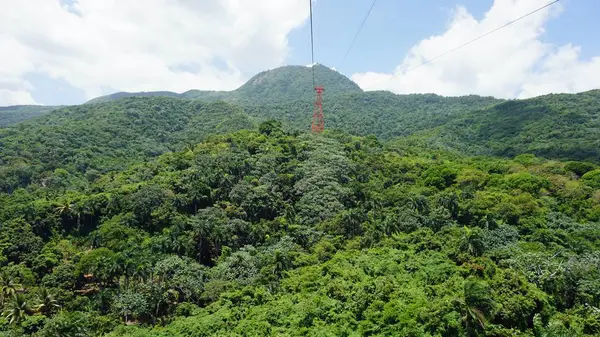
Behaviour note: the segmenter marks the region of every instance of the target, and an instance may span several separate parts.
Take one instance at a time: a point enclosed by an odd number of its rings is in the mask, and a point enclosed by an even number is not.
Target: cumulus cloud
[[[366,90],[389,90],[396,93],[435,93],[451,96],[470,94],[490,95],[506,98],[521,98],[556,92],[577,92],[600,87],[600,57],[582,61],[580,54],[580,47],[569,44],[562,46],[545,43],[542,39],[545,24],[563,10],[560,3],[542,10],[467,46],[427,64],[422,64],[460,45],[509,22],[548,3],[550,0],[495,0],[492,6],[480,21],[475,19],[466,8],[459,6],[453,11],[448,27],[443,34],[429,37],[412,47],[399,66],[391,73],[356,73],[351,78]]]
[[[0,55],[0,105],[20,103],[34,103],[31,94],[32,86],[25,79],[28,74],[39,74],[66,81],[74,87],[82,89],[89,98],[115,90],[135,91],[164,90],[183,91],[191,88],[206,89],[232,89],[240,85],[250,75],[262,70],[281,65],[289,52],[287,34],[303,24],[308,17],[305,0],[263,0],[259,1],[237,0],[49,0],[0,0],[0,45],[3,51]]]

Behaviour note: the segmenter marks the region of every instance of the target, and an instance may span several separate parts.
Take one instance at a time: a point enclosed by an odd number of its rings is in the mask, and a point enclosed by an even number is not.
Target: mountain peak
[[[313,66],[289,65],[261,72],[254,76],[238,89],[231,91],[213,91],[191,90],[181,94],[165,91],[132,93],[122,92],[96,98],[87,103],[99,103],[111,101],[127,97],[139,97],[158,96],[175,97],[187,99],[195,99],[207,101],[222,100],[258,104],[278,103],[290,101],[305,100],[312,100],[314,96],[313,81]],[[316,85],[324,86],[328,96],[342,94],[363,92],[361,88],[347,77],[332,69],[317,63],[314,67],[314,72]]]
[[[257,99],[273,95],[281,99],[292,100],[302,99],[314,96],[313,81],[313,66],[290,65],[264,71],[254,76],[242,86],[235,91],[246,97],[250,95],[258,95]],[[330,95],[349,93],[359,93],[363,91],[358,85],[345,76],[334,70],[317,63],[314,67],[315,84],[325,87],[326,92]]]

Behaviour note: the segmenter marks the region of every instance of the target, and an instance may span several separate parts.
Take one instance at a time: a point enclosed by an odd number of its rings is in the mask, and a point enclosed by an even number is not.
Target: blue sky
[[[448,24],[450,13],[458,5],[465,6],[477,19],[481,19],[493,4],[493,0],[463,0],[459,1],[447,0],[410,1],[398,0],[378,0],[342,68],[340,64],[372,2],[371,0],[322,0],[316,2],[314,6],[315,56],[317,62],[336,68],[341,72],[348,75],[358,72],[377,71],[391,71],[399,62],[411,47],[426,37],[442,33]],[[597,16],[600,11],[600,0],[562,0],[563,13],[548,22],[543,40],[560,45],[570,43],[581,45],[584,59],[600,55],[600,40],[596,32],[600,32],[600,21]],[[303,64],[310,60],[309,45],[309,25],[290,33],[290,44],[294,50],[288,61],[293,64]],[[495,39],[492,34],[488,39]]]
[[[78,104],[96,96],[118,91],[170,90],[180,92],[193,88],[221,90],[234,89],[258,71],[288,64],[310,64],[309,26],[306,0],[273,0],[228,2],[211,0],[147,0],[142,7],[137,0],[106,1],[92,0],[8,0],[0,4],[0,44],[12,52],[0,54],[0,105],[21,104]],[[314,2],[315,56],[317,62],[334,68],[354,80],[365,90],[385,89],[398,93],[431,92],[446,95],[478,94],[509,98],[534,96],[551,92],[576,92],[600,87],[600,47],[598,40],[600,3],[595,0],[563,0],[552,7],[420,69],[407,73],[407,69],[551,1],[547,0],[432,0],[424,1],[378,0],[345,63],[340,64],[372,0],[318,0]]]

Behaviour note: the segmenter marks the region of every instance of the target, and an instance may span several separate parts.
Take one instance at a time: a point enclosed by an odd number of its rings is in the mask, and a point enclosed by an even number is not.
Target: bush
[[[580,177],[587,173],[587,172],[591,171],[595,169],[595,165],[591,163],[585,162],[579,162],[573,161],[567,163],[564,168],[567,171],[573,172],[574,173],[578,176]]]
[[[600,169],[598,169],[585,173],[582,177],[582,181],[587,185],[594,188],[599,189],[600,189]]]

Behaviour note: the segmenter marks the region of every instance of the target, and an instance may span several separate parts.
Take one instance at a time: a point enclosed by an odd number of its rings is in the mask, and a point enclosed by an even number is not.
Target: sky
[[[214,90],[233,90],[258,72],[290,64],[311,64],[308,0],[65,0],[0,0],[0,106],[23,104],[61,105],[82,103],[94,97],[120,91],[142,91],[165,90],[183,92],[191,89]],[[430,63],[423,63],[552,1],[548,0],[378,0],[346,59],[344,59],[363,19],[371,6],[373,0],[313,0],[315,44],[315,62],[331,67],[352,79],[365,90],[388,90],[399,94],[414,93],[435,93],[447,96],[475,94],[507,98],[525,98],[554,92],[577,92],[600,88],[600,21],[596,19],[600,9],[599,0],[564,0]]]

